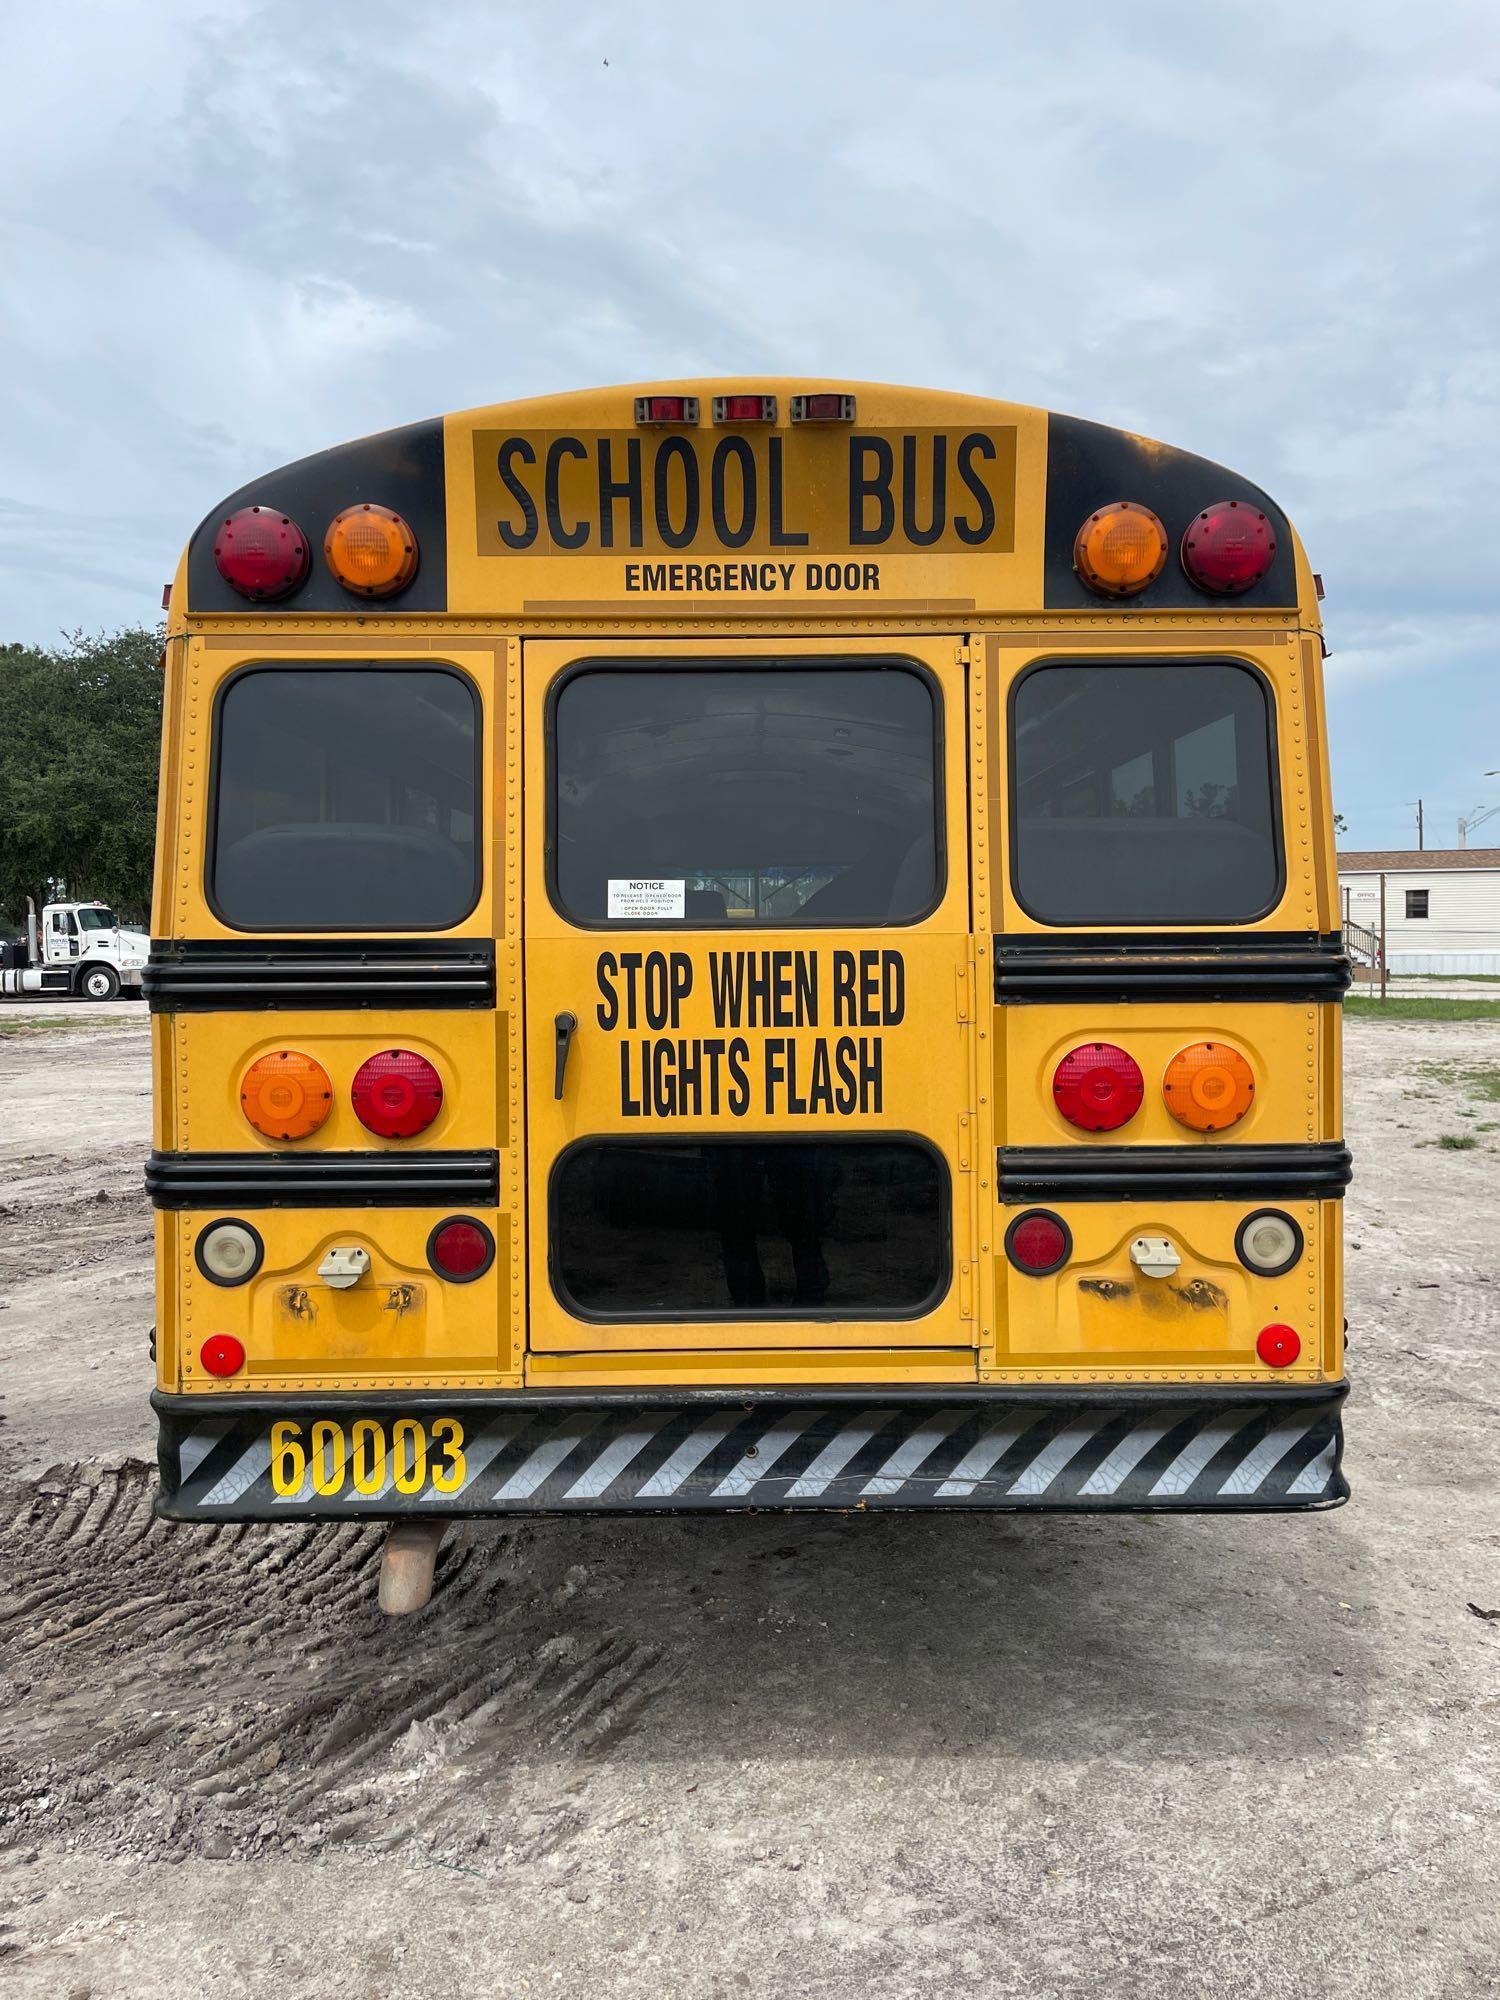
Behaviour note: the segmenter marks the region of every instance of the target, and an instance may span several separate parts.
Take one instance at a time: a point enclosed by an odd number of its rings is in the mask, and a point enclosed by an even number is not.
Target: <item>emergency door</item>
[[[958,1169],[962,1118],[972,1110],[965,978],[969,941],[964,675],[957,638],[868,642],[535,642],[524,645],[525,924],[530,1343],[538,1351],[972,1347],[959,1275],[972,1258],[972,1213]]]

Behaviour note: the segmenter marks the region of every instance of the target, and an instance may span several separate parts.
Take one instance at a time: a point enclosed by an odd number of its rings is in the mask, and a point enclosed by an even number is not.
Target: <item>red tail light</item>
[[[1059,1064],[1053,1079],[1053,1097],[1064,1119],[1085,1131],[1115,1130],[1127,1123],[1140,1107],[1144,1093],[1142,1072],[1129,1053],[1114,1045],[1099,1043],[1082,1046],[1071,1051]]]
[[[370,1057],[356,1072],[351,1093],[353,1107],[362,1124],[380,1138],[409,1138],[425,1130],[437,1116],[443,1100],[443,1086],[437,1071],[427,1059],[410,1050],[394,1049]]]
[[[1280,1368],[1292,1365],[1299,1357],[1301,1345],[1300,1338],[1294,1329],[1285,1324],[1273,1323],[1262,1329],[1257,1338],[1256,1351],[1262,1362],[1269,1366]]]
[[[777,414],[777,398],[773,395],[755,393],[729,395],[712,398],[712,412],[714,424],[775,422]]]
[[[695,425],[699,419],[699,400],[695,397],[680,395],[654,395],[636,398],[634,405],[635,422],[639,425],[665,424],[670,425]]]
[[[428,1263],[439,1276],[458,1283],[472,1282],[488,1271],[495,1257],[495,1240],[486,1225],[473,1218],[460,1216],[449,1218],[436,1226],[429,1236],[427,1250]]]
[[[205,1340],[200,1351],[201,1364],[207,1373],[217,1378],[226,1378],[239,1372],[244,1366],[246,1357],[244,1346],[234,1335],[216,1333]]]
[[[1005,1237],[1005,1253],[1016,1268],[1030,1275],[1044,1275],[1056,1270],[1066,1263],[1072,1251],[1071,1234],[1064,1220],[1049,1211],[1035,1210],[1020,1215],[1010,1224]]]
[[[790,400],[790,416],[793,423],[814,422],[854,422],[856,413],[855,396],[836,393],[818,392],[794,396]]]
[[[1186,530],[1181,547],[1181,564],[1191,580],[1200,588],[1217,594],[1237,594],[1250,588],[1268,572],[1278,548],[1266,515],[1248,503],[1230,501],[1214,505],[1198,514]]]
[[[220,523],[214,545],[214,559],[222,577],[243,596],[258,601],[279,599],[299,587],[306,577],[311,563],[307,539],[297,524],[275,510],[257,505],[236,511]]]

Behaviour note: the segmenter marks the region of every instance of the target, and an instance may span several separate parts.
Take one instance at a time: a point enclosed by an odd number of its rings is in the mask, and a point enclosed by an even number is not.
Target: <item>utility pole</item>
[[[1423,801],[1419,798],[1416,804],[1417,816],[1418,850],[1422,851],[1424,847],[1424,824]]]
[[[1386,937],[1386,874],[1382,871],[1379,876],[1380,960],[1380,997],[1383,1002],[1387,998],[1388,960]]]

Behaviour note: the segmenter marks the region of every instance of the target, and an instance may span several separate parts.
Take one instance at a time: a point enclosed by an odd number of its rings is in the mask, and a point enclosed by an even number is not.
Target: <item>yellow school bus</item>
[[[177,1520],[419,1518],[543,1511],[800,1508],[1308,1509],[1342,1501],[1340,1000],[1349,976],[1338,935],[1316,580],[1285,514],[1244,477],[1141,436],[1025,406],[881,384],[731,380],[611,388],[498,405],[367,437],[254,479],[203,520],[171,586],[152,964],[160,1511]]]

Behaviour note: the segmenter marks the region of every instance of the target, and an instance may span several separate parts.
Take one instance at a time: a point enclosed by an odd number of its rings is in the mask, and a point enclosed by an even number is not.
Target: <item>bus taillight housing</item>
[[[389,1049],[367,1059],[355,1074],[351,1094],[352,1107],[367,1130],[382,1138],[410,1138],[429,1128],[439,1113],[443,1099],[443,1083],[434,1065],[414,1050]]]
[[[1119,1129],[1134,1117],[1144,1098],[1144,1080],[1139,1066],[1127,1052],[1114,1044],[1096,1043],[1078,1046],[1063,1057],[1053,1076],[1053,1098],[1063,1118],[1082,1131],[1095,1132]]]

